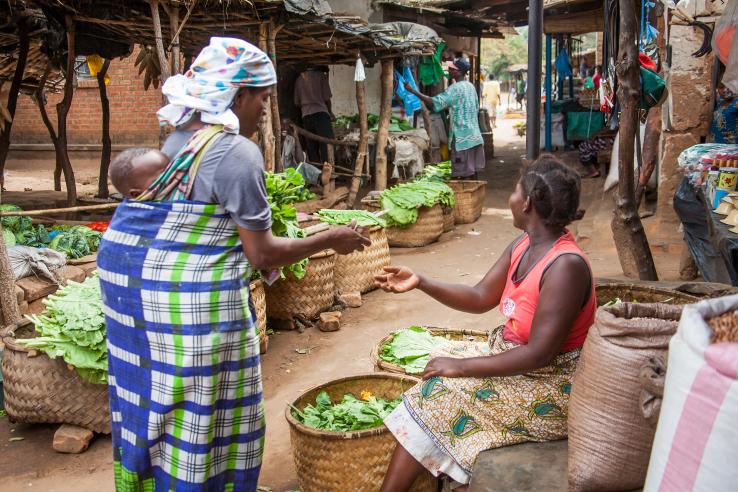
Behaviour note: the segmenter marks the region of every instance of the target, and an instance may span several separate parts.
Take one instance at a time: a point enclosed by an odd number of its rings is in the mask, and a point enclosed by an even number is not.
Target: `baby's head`
[[[158,150],[149,148],[131,148],[123,151],[112,161],[109,174],[113,186],[125,197],[134,198],[142,194],[164,170],[169,162],[168,156]]]

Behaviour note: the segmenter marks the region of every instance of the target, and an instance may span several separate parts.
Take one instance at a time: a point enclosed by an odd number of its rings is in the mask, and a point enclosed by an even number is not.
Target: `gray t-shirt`
[[[240,135],[224,133],[208,150],[202,160],[194,182],[191,200],[208,203],[216,203],[224,207],[236,224],[248,230],[261,231],[271,228],[271,213],[266,194],[262,155],[258,146],[250,140]],[[173,158],[195,132],[194,130],[189,131],[177,130],[166,141],[162,150],[169,158]]]

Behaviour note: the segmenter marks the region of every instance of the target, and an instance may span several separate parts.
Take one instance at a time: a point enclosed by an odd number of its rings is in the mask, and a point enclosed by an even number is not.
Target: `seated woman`
[[[485,450],[527,441],[555,440],[567,437],[567,411],[572,378],[584,340],[593,322],[596,306],[593,277],[589,263],[566,226],[583,215],[579,208],[580,176],[552,156],[544,155],[524,170],[509,201],[515,224],[524,234],[510,245],[482,280],[474,287],[439,282],[402,267],[388,267],[385,274],[377,277],[377,285],[388,292],[403,293],[418,288],[443,304],[460,311],[480,314],[499,306],[507,322],[490,333],[489,344],[451,342],[434,352],[423,374],[423,381],[402,395],[404,402],[384,421],[398,442],[381,491],[407,491],[425,467],[436,476],[443,474],[451,478],[464,491],[478,454]]]

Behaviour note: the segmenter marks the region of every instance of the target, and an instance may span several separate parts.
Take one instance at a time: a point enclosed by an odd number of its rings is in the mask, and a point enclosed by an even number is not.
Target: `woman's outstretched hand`
[[[420,277],[407,267],[398,267],[390,266],[384,268],[385,274],[375,276],[375,285],[383,290],[387,292],[400,293],[408,292],[418,287],[420,283]]]
[[[422,380],[426,380],[436,376],[441,377],[454,378],[463,377],[462,360],[448,357],[438,357],[430,360],[423,372]]]

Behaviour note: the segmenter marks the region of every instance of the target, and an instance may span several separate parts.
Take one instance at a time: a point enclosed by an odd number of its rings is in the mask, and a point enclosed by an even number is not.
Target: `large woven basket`
[[[468,180],[452,180],[447,183],[454,191],[455,204],[454,209],[455,223],[460,224],[473,223],[480,217],[483,209],[486,193],[486,181]]]
[[[263,281],[259,279],[250,281],[249,288],[251,297],[257,320],[257,325],[259,333],[260,347],[260,353],[266,353],[268,346],[267,321],[266,296]]]
[[[364,293],[375,289],[374,276],[383,272],[383,267],[390,265],[390,254],[387,236],[384,229],[380,227],[370,229],[369,236],[372,243],[362,251],[344,255],[337,255],[334,272],[336,292],[340,293],[359,292]]]
[[[472,341],[483,342],[487,341],[489,337],[489,333],[485,331],[475,330],[450,329],[434,327],[425,327],[432,335],[439,336],[443,336],[449,340],[454,341]],[[391,373],[406,374],[405,369],[398,365],[386,361],[378,357],[382,349],[392,338],[396,332],[393,332],[382,338],[378,344],[372,348],[370,358],[376,370],[379,371]]]
[[[652,303],[665,303],[677,305],[690,304],[699,301],[699,298],[676,290],[642,285],[619,283],[609,283],[596,285],[597,306],[602,306],[615,299],[619,299],[623,302]]]
[[[438,240],[444,230],[444,224],[443,211],[440,204],[437,204],[432,207],[421,207],[418,211],[418,217],[415,223],[407,227],[388,227],[386,230],[389,246],[394,247],[421,247],[432,243]],[[365,202],[365,207],[372,212],[380,209],[379,203],[375,202]]]
[[[449,232],[453,230],[455,225],[455,221],[454,208],[452,207],[443,207],[443,232]]]
[[[303,279],[297,280],[290,272],[286,272],[286,278],[279,280],[270,286],[265,287],[266,294],[267,316],[274,319],[290,320],[299,315],[309,319],[315,318],[322,312],[333,306],[335,298],[334,269],[336,258],[335,251],[327,250],[310,257],[307,267],[307,273]]]
[[[19,344],[16,340],[35,337],[35,330],[32,322],[24,321],[3,330],[2,339],[5,349],[2,361],[2,369],[5,409],[11,421],[21,423],[73,424],[100,433],[110,433],[110,416],[108,390],[107,384],[92,384],[82,380],[74,369],[70,369],[62,358],[51,359],[45,354]]]
[[[289,426],[294,459],[301,492],[374,492],[378,490],[384,478],[396,441],[385,425],[374,429],[351,432],[332,432],[313,429],[297,421],[288,405],[285,413]],[[397,399],[406,390],[419,381],[409,376],[376,373],[339,379],[316,387],[306,392],[291,404],[301,411],[309,404],[315,404],[316,395],[325,390],[334,402],[341,400],[346,393],[351,393],[358,398],[362,391],[369,391],[376,396],[388,399]],[[410,489],[414,492],[437,492],[437,480],[428,472],[424,472]]]

